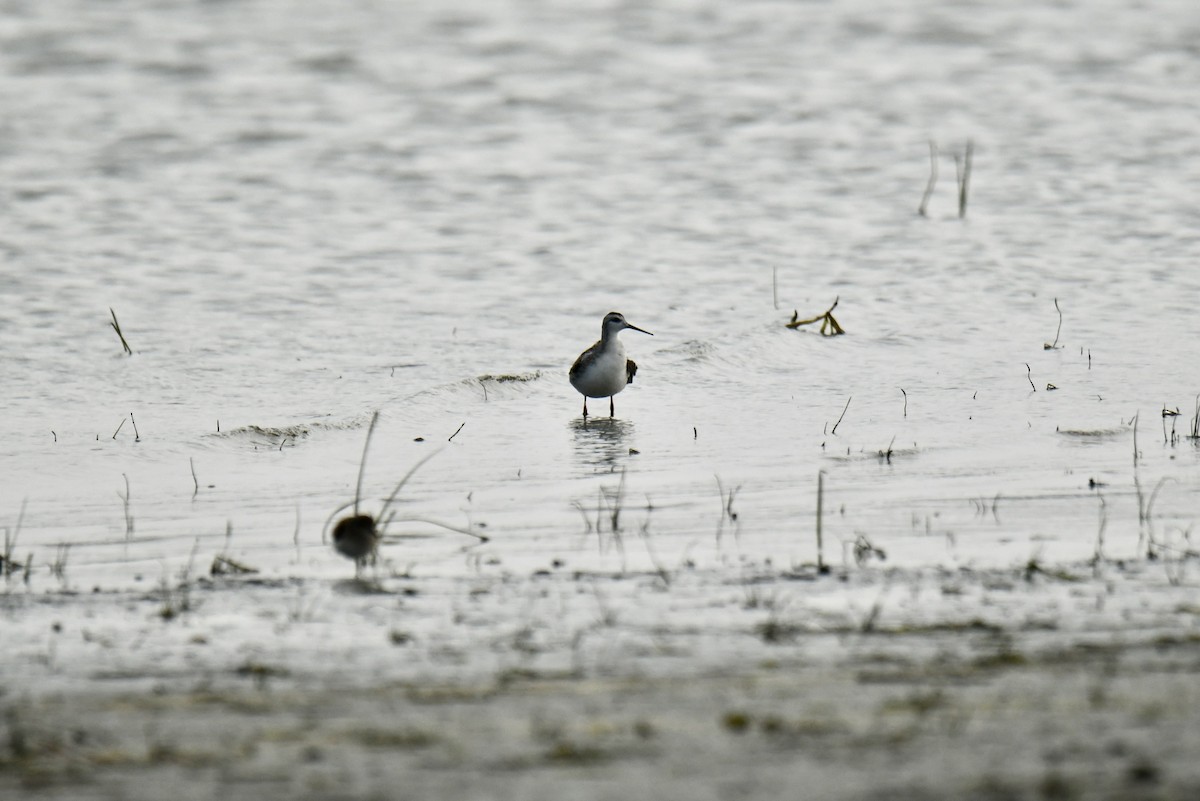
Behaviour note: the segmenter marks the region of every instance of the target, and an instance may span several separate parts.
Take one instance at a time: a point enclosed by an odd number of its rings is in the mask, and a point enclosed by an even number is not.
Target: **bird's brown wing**
[[[573,381],[584,363],[589,360],[600,343],[596,343],[581,353],[572,365],[569,371],[569,378]]]
[[[632,359],[627,359],[626,366],[627,380],[627,384],[632,384],[638,368],[636,364]]]

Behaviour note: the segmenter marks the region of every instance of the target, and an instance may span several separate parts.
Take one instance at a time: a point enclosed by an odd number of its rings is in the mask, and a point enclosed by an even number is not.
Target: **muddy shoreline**
[[[1188,584],[1166,580],[1161,566],[1147,563],[1096,570],[1084,564],[1038,575],[1023,571],[851,571],[827,577],[761,572],[734,588],[709,575],[655,587],[655,575],[539,575],[447,580],[386,577],[374,584],[233,580],[195,582],[186,609],[165,620],[156,594],[4,595],[5,623],[27,635],[4,650],[6,685],[0,700],[0,793],[7,797],[68,798],[296,798],[775,798],[1104,798],[1191,799],[1200,794],[1200,728],[1193,713],[1200,699],[1200,614]],[[422,604],[457,606],[449,629]],[[234,627],[230,613],[250,610],[258,626]],[[522,617],[507,607],[536,598]],[[496,626],[491,618],[526,621],[519,627]],[[696,607],[708,603],[713,613],[698,623]],[[830,612],[834,599],[857,616]],[[575,610],[572,598],[592,605],[587,615]],[[565,620],[561,634],[542,613]]]

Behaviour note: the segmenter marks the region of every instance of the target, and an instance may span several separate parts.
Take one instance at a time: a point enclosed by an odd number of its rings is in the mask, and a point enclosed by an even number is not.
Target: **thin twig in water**
[[[966,214],[973,153],[973,142],[969,139],[966,144],[965,153],[959,170],[959,160],[957,156],[955,158],[958,174],[959,196],[959,219],[965,218]]]
[[[1098,530],[1093,563],[1098,564],[1104,561],[1103,549],[1104,543],[1104,536],[1106,529],[1108,520],[1106,500],[1102,493],[1097,493],[1100,502]]]
[[[27,505],[27,497],[22,502],[15,526],[11,533],[5,527],[5,544],[0,566],[0,572],[7,578],[22,567],[13,561],[13,554],[16,548],[17,540]],[[28,561],[25,569],[28,570]]]
[[[602,511],[604,494],[603,493],[603,487],[597,487],[597,496],[596,515],[594,527],[597,534],[598,544],[603,551],[603,539],[601,535],[602,527]]]
[[[823,534],[822,529],[823,507],[823,487],[824,471],[818,471],[818,494],[816,508],[816,530],[817,552],[817,568],[819,574],[825,574],[829,572],[828,568],[825,564],[823,556]]]
[[[392,504],[403,487],[419,468],[436,456],[441,451],[434,451],[418,461],[402,478],[385,501],[377,519],[386,523],[387,519],[386,514],[388,509]]]
[[[120,423],[112,436],[113,441],[121,429],[125,421],[123,417]]]
[[[602,486],[597,487],[597,502],[594,529],[597,535],[598,548],[601,553],[605,553],[606,545],[603,530],[604,515],[607,510],[611,546],[615,547],[620,556],[623,573],[626,568],[626,556],[621,528],[620,517],[624,502],[625,480],[625,472],[623,468],[619,483],[615,489]]]
[[[847,400],[842,412],[830,433],[832,435],[836,435],[836,430],[838,426],[842,421],[852,399],[851,395]]]
[[[775,310],[779,310],[778,297],[778,287],[777,274],[778,270],[777,266],[772,268],[773,298],[773,305]]]
[[[1164,443],[1174,446],[1178,439],[1176,431],[1176,425],[1180,412],[1178,408],[1173,410],[1166,408],[1165,403],[1161,414],[1162,420]],[[1166,421],[1168,417],[1172,418],[1172,426],[1169,438],[1166,426]]]
[[[1165,483],[1170,480],[1175,480],[1170,476],[1164,476],[1160,478],[1151,494],[1149,499],[1145,506],[1144,519],[1146,527],[1146,533],[1147,557],[1152,559],[1158,556],[1159,547],[1154,538],[1152,520],[1152,512],[1155,501],[1159,492]]]
[[[643,541],[649,558],[664,585],[670,586],[671,580],[670,574],[658,558],[656,553],[651,546],[649,534],[649,530],[650,520],[653,509],[651,501],[647,494],[646,518],[639,529],[639,535]]]
[[[465,427],[465,420],[448,439],[447,442],[452,441],[457,434]]]
[[[110,324],[120,339],[123,350],[126,355],[132,355],[133,352],[123,335],[121,330],[114,310],[110,307],[110,313],[112,317]]]
[[[900,388],[904,399],[903,411],[903,415],[906,419],[907,415],[907,395],[906,391],[902,388]]]
[[[50,571],[53,576],[59,579],[65,588],[66,584],[66,571],[70,545],[69,543],[62,543],[57,546],[54,560],[50,565]]]
[[[394,513],[385,517],[386,510],[394,501],[400,490],[417,469],[430,459],[441,451],[435,451],[421,460],[403,477],[384,504],[377,518],[380,522],[381,527],[386,528],[391,522],[420,522],[435,525],[441,528],[471,537],[481,542],[487,542],[491,539],[487,536],[468,529],[464,529],[435,519],[420,517],[408,516],[401,518],[397,518]]]
[[[326,542],[326,532],[335,518],[347,509],[353,507],[354,514],[339,521],[333,530],[334,543],[340,553],[355,560],[356,578],[365,564],[375,562],[377,545],[384,537],[383,531],[393,522],[422,522],[471,537],[481,542],[487,542],[489,537],[438,520],[412,516],[397,518],[395,513],[389,511],[403,487],[420,467],[441,451],[434,451],[420,460],[404,475],[384,502],[378,514],[373,516],[359,514],[358,510],[361,497],[361,487],[366,458],[374,426],[378,416],[377,411],[372,417],[364,446],[355,499],[340,506],[330,514],[322,528],[322,542]],[[297,539],[298,535],[299,515],[297,511]],[[387,538],[394,541],[395,535]]]
[[[620,478],[617,489],[610,508],[610,530],[615,533],[620,531],[619,519],[623,506],[626,475],[626,469],[622,467]]]
[[[918,211],[921,216],[927,216],[927,205],[933,191],[938,178],[938,148],[935,141],[930,140],[929,144],[930,154],[930,174]]]
[[[1140,410],[1133,418],[1133,462],[1135,469],[1135,481],[1136,479],[1136,469],[1138,462],[1137,431],[1140,414]]]
[[[135,442],[140,442],[140,435],[137,428],[133,413],[131,411],[130,415],[130,419],[134,429],[135,433]]]
[[[126,542],[132,538],[134,531],[134,523],[130,508],[130,498],[131,496],[129,482],[127,475],[122,473],[125,483],[125,495],[118,492],[118,496],[122,498],[126,525]]]
[[[733,509],[733,505],[736,495],[742,486],[740,484],[726,492],[722,482],[719,476],[715,476],[718,486],[719,500],[721,504],[721,510],[716,537],[718,543],[722,536],[726,519],[735,525],[735,539],[739,530],[736,526],[738,519],[738,515]]]
[[[593,529],[593,526],[587,512],[583,506],[583,504],[578,501],[573,501],[572,504],[580,513],[583,518],[585,525],[585,534],[591,533]]]
[[[376,424],[379,414],[378,409],[372,414],[364,444],[363,452],[360,461],[360,468],[358,472],[353,510],[355,517],[359,514],[359,505],[367,455],[374,428]]]
[[[199,486],[197,477],[194,466],[194,459],[189,456],[189,463],[194,484],[194,490],[192,498],[194,499],[198,494]]]
[[[1027,366],[1027,379],[1028,379],[1032,389],[1036,393],[1037,389],[1032,380],[1031,373],[1031,368],[1029,364],[1025,363],[1026,368]]]
[[[1056,298],[1055,297],[1054,303],[1059,319],[1055,337],[1053,343],[1044,343],[1044,350],[1058,349],[1057,348],[1062,325],[1063,317],[1061,309]]]

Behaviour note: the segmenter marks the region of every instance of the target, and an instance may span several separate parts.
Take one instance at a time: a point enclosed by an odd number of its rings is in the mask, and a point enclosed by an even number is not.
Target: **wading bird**
[[[615,416],[613,397],[631,383],[637,370],[635,362],[627,358],[618,336],[623,329],[632,329],[649,335],[653,334],[627,322],[621,313],[611,312],[603,318],[601,339],[582,353],[570,368],[569,376],[572,386],[584,396],[583,417],[587,418],[587,398],[610,398],[610,416]]]

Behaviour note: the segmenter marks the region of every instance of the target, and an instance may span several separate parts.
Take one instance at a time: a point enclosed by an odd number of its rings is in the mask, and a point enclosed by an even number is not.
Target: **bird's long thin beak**
[[[633,325],[626,322],[626,327],[630,329],[636,330],[643,333],[653,336],[654,335],[650,332]]]

